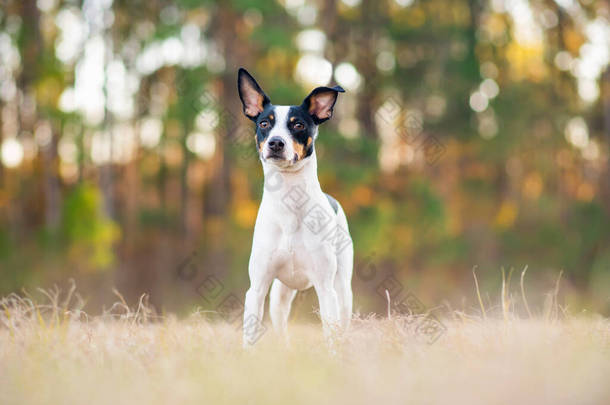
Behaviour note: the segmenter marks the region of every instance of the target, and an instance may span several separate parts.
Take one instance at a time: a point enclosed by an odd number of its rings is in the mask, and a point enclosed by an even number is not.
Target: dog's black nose
[[[269,138],[268,143],[269,147],[271,151],[276,152],[281,152],[284,148],[284,144],[283,140],[279,137],[274,137],[270,139]]]

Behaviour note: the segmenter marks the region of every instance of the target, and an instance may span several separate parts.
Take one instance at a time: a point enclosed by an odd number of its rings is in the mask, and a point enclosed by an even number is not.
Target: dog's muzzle
[[[285,148],[285,144],[282,138],[276,136],[271,138],[267,142],[267,146],[268,152],[265,157],[267,159],[281,159],[281,160],[285,159],[284,152]]]

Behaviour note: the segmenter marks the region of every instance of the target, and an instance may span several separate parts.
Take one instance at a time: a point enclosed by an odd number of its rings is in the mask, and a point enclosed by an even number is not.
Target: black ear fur
[[[261,88],[253,77],[243,68],[238,69],[238,78],[237,82],[239,95],[242,105],[244,114],[251,120],[255,121],[259,115],[270,101],[268,97]]]
[[[327,87],[324,86],[315,88],[304,100],[302,106],[304,108],[308,111],[316,124],[317,126],[332,117],[333,110],[338,94],[346,91],[341,86]]]

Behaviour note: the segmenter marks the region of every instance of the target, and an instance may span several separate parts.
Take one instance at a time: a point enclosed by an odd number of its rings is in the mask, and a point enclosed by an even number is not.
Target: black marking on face
[[[276,121],[275,106],[271,104],[268,104],[261,114],[260,113],[256,120],[256,142],[258,151],[261,152],[264,146],[265,141],[267,140],[272,129],[276,125]]]
[[[301,106],[292,106],[289,110],[286,124],[292,138],[294,150],[298,160],[305,159],[313,154],[314,144],[314,135],[317,127],[309,113]]]

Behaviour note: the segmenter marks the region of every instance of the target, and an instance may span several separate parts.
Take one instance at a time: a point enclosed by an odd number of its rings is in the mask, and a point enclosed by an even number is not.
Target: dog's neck
[[[295,187],[301,188],[305,192],[309,193],[321,190],[317,174],[317,161],[315,148],[312,155],[304,159],[289,167],[279,167],[268,162],[262,162],[265,179],[265,183],[263,197],[269,194],[269,197],[281,199]]]

